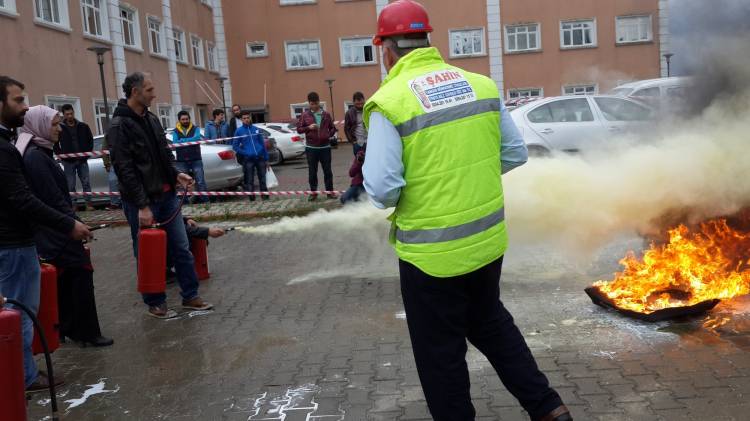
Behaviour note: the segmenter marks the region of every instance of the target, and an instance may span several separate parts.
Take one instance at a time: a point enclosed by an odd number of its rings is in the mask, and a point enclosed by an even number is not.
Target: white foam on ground
[[[113,390],[109,390],[105,389],[106,384],[105,383],[106,378],[101,378],[98,384],[88,385],[89,389],[86,390],[81,398],[75,399],[70,399],[63,402],[70,404],[66,410],[67,412],[71,409],[79,406],[83,404],[87,401],[89,397],[99,394],[108,393],[116,393],[120,390],[119,386]]]

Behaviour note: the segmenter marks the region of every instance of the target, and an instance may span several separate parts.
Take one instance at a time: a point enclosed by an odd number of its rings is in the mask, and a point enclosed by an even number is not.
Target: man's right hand
[[[79,221],[76,221],[73,229],[70,234],[73,239],[79,241],[88,240],[94,237],[93,236],[89,229],[89,227]]]
[[[153,215],[151,209],[147,206],[146,208],[140,209],[138,213],[139,223],[141,227],[148,227],[154,224],[154,220]]]
[[[310,130],[316,130],[318,128],[317,124],[314,123],[308,126],[309,131]]]

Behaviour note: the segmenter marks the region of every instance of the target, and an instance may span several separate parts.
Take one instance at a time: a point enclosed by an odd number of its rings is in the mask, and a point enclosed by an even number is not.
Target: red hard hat
[[[411,0],[398,0],[385,6],[378,17],[378,31],[373,40],[373,45],[381,45],[382,38],[391,36],[408,34],[413,33],[428,33],[434,31],[430,25],[427,11],[421,4]]]

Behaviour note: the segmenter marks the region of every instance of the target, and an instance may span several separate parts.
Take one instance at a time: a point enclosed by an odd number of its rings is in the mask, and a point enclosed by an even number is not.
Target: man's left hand
[[[177,182],[184,188],[189,191],[192,190],[192,186],[193,188],[195,182],[193,178],[188,175],[184,173],[179,173],[177,177]]]

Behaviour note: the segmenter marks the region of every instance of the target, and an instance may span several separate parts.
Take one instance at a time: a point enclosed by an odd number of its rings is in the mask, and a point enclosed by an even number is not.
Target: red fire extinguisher
[[[54,265],[43,263],[41,265],[41,282],[39,310],[37,316],[46,336],[47,341],[50,353],[58,349],[60,344],[59,339],[59,318],[58,305],[57,282],[57,271]],[[32,350],[34,355],[41,354],[44,352],[39,336],[39,332],[35,329]]]
[[[194,266],[199,280],[206,280],[210,278],[207,248],[207,240],[203,239],[193,238],[191,241],[191,249],[194,259]]]
[[[147,228],[139,231],[138,238],[138,291],[141,293],[164,293],[166,289],[166,255],[167,239],[166,232],[160,229],[154,228]]]
[[[26,410],[25,387],[23,365],[23,341],[21,327],[21,315],[17,310],[4,309],[0,302],[0,374],[0,406],[3,420],[14,421],[26,421]]]

